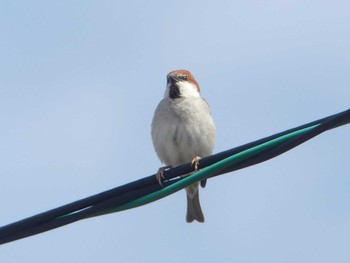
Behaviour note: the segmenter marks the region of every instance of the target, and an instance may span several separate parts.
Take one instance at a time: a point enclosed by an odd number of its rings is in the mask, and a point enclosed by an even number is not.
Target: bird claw
[[[193,158],[191,162],[192,166],[194,166],[195,170],[196,173],[198,171],[199,159],[200,161],[201,157],[197,156]]]
[[[165,167],[160,167],[157,172],[156,176],[157,182],[158,182],[160,186],[164,187],[163,184],[163,180],[167,180],[167,179],[164,175],[164,171],[168,168],[172,167],[170,166],[163,166]]]
[[[156,175],[156,179],[160,186],[164,187],[163,182],[164,180],[168,180],[167,179],[164,175],[165,170],[169,168],[171,168],[171,166],[164,166],[159,168]],[[199,159],[200,161],[201,157],[197,156],[193,158],[191,162],[191,165],[194,166],[196,172],[198,171]],[[205,187],[205,182],[204,185]]]

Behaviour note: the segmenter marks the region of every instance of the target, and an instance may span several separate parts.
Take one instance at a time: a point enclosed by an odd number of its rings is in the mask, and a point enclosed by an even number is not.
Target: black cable
[[[0,228],[0,244],[5,243],[36,234],[56,228],[86,218],[97,215],[112,208],[119,206],[156,191],[161,188],[156,179],[155,174],[147,177],[80,200],[48,211],[19,221]],[[319,126],[268,151],[234,165],[222,171],[215,176],[240,169],[265,161],[283,153],[314,137],[327,130],[335,128],[350,122],[350,108],[349,110],[315,121],[300,126],[235,148],[201,159],[199,168],[204,168],[228,157],[240,152],[276,138],[301,129],[319,124]],[[191,164],[186,164],[175,168],[165,171],[164,176],[169,179],[178,178],[180,175],[187,174],[193,171]],[[181,179],[176,179],[170,181],[164,182],[164,186],[169,185]]]

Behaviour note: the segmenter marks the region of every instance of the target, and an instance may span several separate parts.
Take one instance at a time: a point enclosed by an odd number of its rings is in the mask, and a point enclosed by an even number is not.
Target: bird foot
[[[171,166],[163,166],[165,167],[160,167],[157,172],[156,176],[157,182],[158,180],[159,185],[163,187],[163,180],[167,180],[167,179],[164,175],[164,171],[169,168],[171,168]]]
[[[198,171],[199,159],[200,161],[201,157],[197,156],[193,158],[191,163],[192,165],[193,166],[194,166],[196,173]]]

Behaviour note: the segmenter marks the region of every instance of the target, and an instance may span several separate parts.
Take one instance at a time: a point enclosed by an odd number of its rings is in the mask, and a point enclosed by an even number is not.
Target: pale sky
[[[154,111],[164,94],[167,72],[181,68],[190,70],[199,82],[203,95],[210,104],[217,128],[216,153],[350,108],[350,5],[348,1],[136,1],[20,1],[0,0],[0,202],[1,210],[0,225],[4,225],[147,176],[156,172],[161,165],[154,151],[150,134],[150,126]],[[0,263],[75,262],[296,262],[350,262],[350,178],[349,174],[350,126],[343,126],[323,134],[285,154],[262,164],[209,180],[206,188],[199,191],[206,220],[204,224],[185,222],[186,196],[184,191],[143,207],[123,212],[77,222],[55,230],[0,246]]]

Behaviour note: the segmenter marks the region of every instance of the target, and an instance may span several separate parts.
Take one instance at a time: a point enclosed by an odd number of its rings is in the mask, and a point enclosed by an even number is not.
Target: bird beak
[[[176,74],[172,73],[173,74],[169,74],[167,78],[167,82],[171,84],[173,84],[177,82],[178,80],[179,82],[179,78]]]

